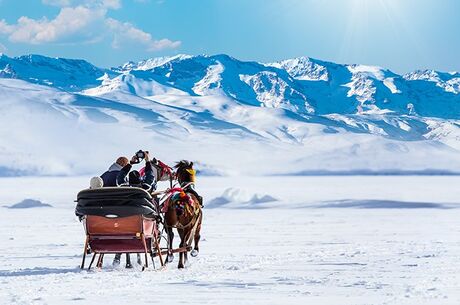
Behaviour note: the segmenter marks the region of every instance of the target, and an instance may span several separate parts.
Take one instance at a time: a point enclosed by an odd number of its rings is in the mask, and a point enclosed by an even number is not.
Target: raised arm
[[[117,186],[119,186],[126,183],[126,178],[127,176],[131,170],[132,166],[131,164],[127,164],[121,169],[117,176]]]
[[[155,190],[156,188],[156,184],[155,177],[153,173],[153,169],[152,164],[150,161],[149,155],[148,152],[145,152],[145,174],[144,183],[151,187],[151,190]]]

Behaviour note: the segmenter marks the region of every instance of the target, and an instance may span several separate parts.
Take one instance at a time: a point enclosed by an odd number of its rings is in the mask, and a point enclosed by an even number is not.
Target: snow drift
[[[7,207],[10,209],[25,209],[34,208],[51,207],[51,205],[46,203],[41,202],[40,200],[30,199],[25,199],[20,202],[17,203]]]

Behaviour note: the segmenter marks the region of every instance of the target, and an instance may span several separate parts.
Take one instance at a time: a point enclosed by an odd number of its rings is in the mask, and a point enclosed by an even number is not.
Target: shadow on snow
[[[80,273],[82,269],[78,268],[52,268],[40,267],[36,267],[34,268],[30,268],[22,269],[14,271],[0,270],[0,277],[15,277],[24,276],[45,275],[53,274],[76,273]]]
[[[322,202],[314,207],[319,208],[349,208],[372,209],[452,209],[453,207],[437,203],[423,202],[406,202],[402,201],[382,200],[353,200],[345,199],[347,200],[326,201]]]

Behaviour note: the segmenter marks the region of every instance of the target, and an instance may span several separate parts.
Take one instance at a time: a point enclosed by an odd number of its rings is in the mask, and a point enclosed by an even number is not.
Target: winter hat
[[[90,180],[90,189],[95,189],[104,187],[103,186],[103,181],[101,177],[92,177]]]
[[[137,185],[141,184],[140,173],[138,171],[134,170],[129,173],[129,175],[128,180],[130,185]]]

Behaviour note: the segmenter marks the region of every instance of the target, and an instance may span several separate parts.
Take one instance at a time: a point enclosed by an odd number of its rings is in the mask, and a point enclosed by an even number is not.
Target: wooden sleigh
[[[102,269],[104,254],[129,253],[140,253],[144,254],[143,270],[149,267],[149,255],[155,268],[154,258],[159,257],[160,266],[164,266],[160,244],[161,236],[159,230],[159,211],[151,195],[143,189],[130,187],[109,187],[97,189],[85,190],[78,193],[77,200],[76,214],[84,224],[86,236],[81,268],[84,269],[87,254],[93,254],[88,270],[92,267],[97,255],[99,255],[96,266]]]

